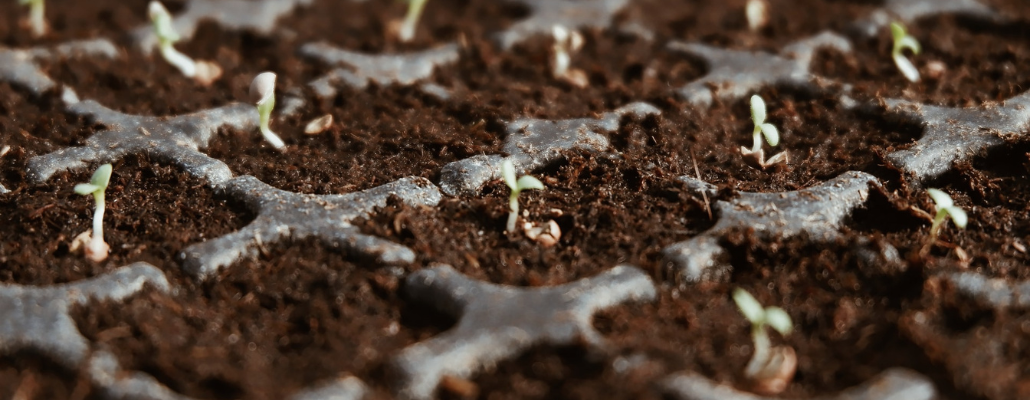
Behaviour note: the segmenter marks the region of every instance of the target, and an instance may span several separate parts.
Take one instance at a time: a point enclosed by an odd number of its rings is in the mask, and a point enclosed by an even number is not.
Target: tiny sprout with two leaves
[[[577,52],[583,45],[584,40],[581,34],[575,30],[569,30],[563,26],[555,24],[552,28],[552,33],[554,40],[553,49],[553,57],[552,74],[554,78],[563,80],[578,87],[586,87],[589,83],[586,75],[582,70],[576,69],[570,69],[571,63],[571,54]]]
[[[903,50],[908,49],[914,54],[919,54],[921,50],[919,42],[913,37],[907,34],[904,26],[897,22],[892,22],[890,27],[893,40],[892,57],[896,65],[905,77],[912,82],[919,82],[920,76],[918,69],[903,55]]]
[[[402,42],[409,42],[414,39],[415,32],[418,22],[428,0],[408,0],[408,9],[404,19],[401,23],[397,30],[398,39]]]
[[[764,136],[769,145],[773,147],[777,146],[779,142],[779,133],[777,129],[774,125],[765,122],[766,116],[766,106],[764,101],[759,95],[753,95],[750,100],[751,117],[754,124],[753,137],[753,146],[750,150],[743,146],[739,149],[746,162],[754,166],[764,169],[775,164],[790,161],[786,152],[782,152],[766,160],[761,143],[761,137]]]
[[[29,14],[27,21],[35,37],[41,37],[46,33],[47,25],[45,18],[45,7],[44,0],[18,0],[20,5],[27,5],[30,7]]]
[[[173,45],[181,39],[180,35],[173,29],[171,16],[163,4],[157,1],[151,1],[148,7],[148,15],[151,21],[158,40],[159,51],[165,60],[180,70],[184,76],[195,79],[199,83],[206,86],[219,78],[222,72],[221,68],[216,64],[205,61],[195,61],[175,49]]]
[[[783,391],[793,377],[797,363],[796,354],[790,346],[772,347],[766,328],[770,327],[785,335],[789,334],[793,329],[791,318],[784,310],[778,307],[764,307],[748,292],[740,288],[736,288],[732,296],[741,313],[751,322],[752,327],[751,331],[754,344],[754,353],[745,370],[745,376],[754,381],[755,385],[755,391],[764,394],[774,394]]]
[[[279,136],[270,130],[269,126],[270,116],[275,104],[274,92],[275,88],[276,75],[271,72],[263,72],[255,77],[250,86],[249,93],[252,101],[255,102],[260,116],[260,130],[265,140],[269,142],[275,149],[282,150],[286,145]]]
[[[507,232],[514,233],[519,209],[518,197],[521,191],[531,189],[541,190],[545,188],[544,184],[536,178],[528,175],[524,175],[516,180],[516,175],[513,163],[509,160],[505,160],[502,165],[502,176],[504,181],[511,190],[509,201],[510,212],[506,228]]]
[[[105,209],[105,192],[109,183],[113,168],[111,164],[104,164],[97,169],[92,176],[90,183],[82,183],[78,184],[74,187],[74,191],[78,194],[83,195],[93,195],[96,205],[94,216],[92,232],[87,232],[79,236],[85,238],[83,235],[87,234],[91,235],[84,249],[84,253],[87,258],[95,262],[103,261],[108,255],[109,247],[103,238],[103,216]]]
[[[947,217],[950,217],[954,224],[962,230],[966,227],[968,221],[968,217],[965,211],[959,207],[954,205],[953,199],[946,193],[940,190],[931,188],[926,191],[936,204],[937,212],[933,220],[930,232],[931,239],[935,239],[938,235],[941,228]]]

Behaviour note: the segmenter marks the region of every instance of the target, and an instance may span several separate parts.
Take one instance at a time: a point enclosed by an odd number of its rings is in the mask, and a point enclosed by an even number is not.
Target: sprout
[[[516,175],[513,163],[509,160],[505,160],[502,165],[502,173],[503,179],[511,191],[509,199],[510,212],[507,224],[506,230],[510,233],[514,232],[519,208],[518,197],[521,191],[529,189],[534,189],[541,190],[545,188],[542,182],[534,177],[526,175],[516,180]]]
[[[263,72],[255,77],[251,84],[249,92],[252,101],[255,102],[260,116],[260,130],[265,140],[269,142],[273,147],[279,150],[283,149],[285,145],[281,138],[276,134],[270,130],[269,125],[270,116],[275,104],[274,94],[276,75],[271,72]]]
[[[175,49],[172,45],[182,39],[173,27],[170,14],[164,6],[159,1],[150,1],[148,9],[148,14],[159,42],[159,49],[164,59],[182,72],[184,76],[194,79],[203,85],[209,85],[221,75],[222,71],[220,67],[213,63],[204,61],[195,61]]]
[[[46,33],[47,25],[45,18],[45,7],[44,0],[18,0],[19,4],[24,5],[28,5],[30,8],[28,20],[28,23],[32,30],[34,37],[40,37]]]
[[[90,183],[82,183],[78,184],[74,187],[74,191],[81,195],[93,195],[96,205],[93,222],[93,226],[90,239],[84,250],[86,257],[95,262],[103,261],[108,255],[109,245],[103,240],[103,216],[105,209],[105,192],[109,183],[113,168],[111,164],[104,164],[97,169],[92,176]]]
[[[761,136],[764,136],[769,145],[773,147],[777,146],[779,141],[779,134],[777,129],[774,125],[765,122],[766,116],[766,108],[764,100],[759,95],[753,95],[750,100],[751,102],[751,114],[754,125],[753,136],[753,146],[750,150],[742,146],[740,150],[746,162],[764,169],[774,164],[789,161],[787,153],[783,152],[772,157],[765,161],[764,152],[761,147]]]
[[[792,378],[796,367],[796,355],[791,347],[780,347],[772,348],[770,340],[765,328],[769,326],[784,335],[791,333],[792,329],[792,322],[788,314],[779,307],[764,307],[748,292],[740,288],[736,288],[733,293],[733,298],[741,312],[752,324],[751,330],[755,348],[753,355],[745,370],[745,375],[756,382],[756,391],[768,394],[774,394],[783,390]]]
[[[552,73],[553,77],[566,81],[578,87],[583,87],[587,86],[588,82],[586,75],[582,70],[574,69],[570,69],[571,61],[571,54],[579,50],[583,44],[583,36],[576,30],[571,31],[560,25],[555,25],[552,29],[552,33],[555,41],[553,47],[553,58]]]
[[[752,31],[756,31],[765,25],[768,20],[767,13],[768,5],[765,0],[748,0],[745,7],[745,13],[749,27]]]
[[[913,54],[919,54],[921,50],[919,42],[913,37],[908,35],[904,27],[899,22],[892,22],[890,26],[893,41],[892,58],[899,69],[908,80],[912,82],[919,82],[920,76],[917,68],[906,58],[902,52],[905,48],[911,50]]]
[[[408,9],[404,19],[399,28],[398,37],[402,42],[408,42],[413,40],[418,21],[428,0],[408,0]]]
[[[943,224],[946,220],[946,217],[950,217],[956,226],[963,230],[966,227],[968,219],[966,212],[959,207],[954,205],[952,198],[947,194],[939,189],[930,189],[926,190],[935,203],[937,209],[937,213],[933,220],[930,233],[931,240],[935,240]]]

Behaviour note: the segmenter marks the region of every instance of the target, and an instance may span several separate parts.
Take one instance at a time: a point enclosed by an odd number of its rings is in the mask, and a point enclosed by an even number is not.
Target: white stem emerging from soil
[[[173,46],[171,42],[162,42],[159,47],[161,53],[164,59],[171,64],[176,67],[182,72],[184,76],[191,78],[195,77],[197,70],[196,63],[189,57],[176,50]]]
[[[761,150],[761,133],[762,133],[760,125],[756,125],[753,132],[753,143],[752,152],[755,153]]]
[[[413,40],[416,28],[421,15],[426,3],[429,0],[410,0],[409,6],[404,20],[398,33],[399,39],[403,42],[408,42]]]
[[[768,335],[765,331],[765,327],[761,325],[752,325],[752,333],[754,344],[754,351],[753,355],[745,369],[745,376],[752,378],[762,371],[768,362],[770,352],[771,342]]]
[[[106,208],[105,199],[105,191],[102,190],[92,193],[95,200],[96,207],[93,220],[92,236],[89,246],[93,254],[97,255],[102,254],[106,255],[108,247],[103,238],[103,216]]]
[[[30,7],[29,22],[31,26],[34,37],[40,37],[46,34],[47,28],[45,17],[45,7],[44,0],[29,0],[28,3]]]
[[[258,104],[258,109],[260,116],[260,130],[265,140],[269,142],[275,149],[281,149],[285,147],[285,143],[283,141],[277,134],[270,130],[270,116],[275,104],[274,95],[263,102]]]
[[[509,200],[510,213],[507,222],[506,231],[512,234],[515,230],[519,209],[518,192],[513,191]]]

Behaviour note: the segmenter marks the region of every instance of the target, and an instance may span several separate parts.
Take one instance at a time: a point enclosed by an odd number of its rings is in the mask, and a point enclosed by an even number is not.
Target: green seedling
[[[953,199],[946,193],[940,190],[931,188],[926,191],[936,204],[937,212],[933,220],[930,233],[931,237],[931,241],[934,241],[937,237],[941,228],[948,217],[950,217],[954,224],[961,229],[965,228],[968,221],[968,217],[965,211],[959,207],[954,205]]]
[[[28,20],[27,21],[32,30],[34,37],[40,37],[46,33],[47,25],[45,18],[45,7],[44,0],[18,0],[20,5],[27,5],[30,7]]]
[[[209,85],[221,75],[222,71],[216,64],[204,61],[196,61],[176,50],[173,44],[181,40],[180,35],[173,28],[171,16],[163,4],[157,1],[151,1],[148,7],[148,14],[158,40],[159,51],[166,61],[180,70],[184,76],[194,79],[203,85]]]
[[[788,314],[779,307],[763,307],[750,293],[738,287],[733,294],[733,298],[741,312],[752,324],[751,330],[755,348],[753,356],[746,369],[745,373],[749,378],[757,375],[770,357],[771,353],[771,342],[766,331],[767,326],[773,328],[785,336],[792,331],[792,323]]]
[[[505,160],[502,165],[502,176],[504,181],[511,190],[509,200],[510,212],[507,224],[507,232],[514,233],[519,209],[518,195],[524,190],[532,189],[541,190],[545,188],[542,182],[536,178],[528,175],[524,175],[516,180],[516,175],[513,163],[509,160]]]
[[[428,0],[408,0],[408,10],[398,32],[398,38],[403,42],[410,42],[414,37],[418,22]]]
[[[751,117],[754,124],[753,135],[753,146],[750,150],[742,146],[740,150],[746,162],[763,169],[775,164],[788,161],[789,159],[786,152],[782,152],[766,160],[762,149],[761,140],[762,136],[764,136],[768,144],[773,147],[777,146],[779,142],[779,132],[775,126],[766,122],[766,106],[764,101],[759,95],[753,95],[750,100]]]
[[[275,88],[276,74],[269,72],[263,72],[255,77],[251,84],[249,92],[252,101],[255,102],[260,116],[260,130],[265,140],[271,144],[275,149],[282,150],[286,145],[279,136],[270,130],[269,126],[270,116],[275,104],[274,92]]]
[[[92,176],[90,183],[82,183],[78,184],[74,187],[74,191],[81,195],[93,195],[96,205],[93,221],[93,226],[90,239],[84,249],[85,256],[95,262],[103,261],[108,255],[109,247],[103,238],[103,216],[105,209],[105,192],[109,183],[113,168],[111,164],[104,164],[97,169]]]
[[[918,82],[920,78],[919,70],[903,55],[903,50],[908,49],[915,55],[920,53],[921,47],[918,41],[913,37],[908,35],[903,25],[897,22],[892,22],[890,27],[893,40],[892,57],[895,63],[904,76],[911,82]]]

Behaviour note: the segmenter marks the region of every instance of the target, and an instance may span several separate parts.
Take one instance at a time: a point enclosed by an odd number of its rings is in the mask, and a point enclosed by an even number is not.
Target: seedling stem
[[[918,69],[903,55],[903,50],[907,49],[917,56],[921,52],[921,47],[918,41],[913,37],[908,35],[903,25],[897,22],[892,22],[890,26],[893,39],[892,58],[899,69],[908,80],[912,82],[917,82],[921,79]]]
[[[104,164],[97,169],[92,176],[90,183],[82,183],[78,184],[74,187],[74,191],[81,195],[93,195],[95,201],[96,207],[94,215],[92,232],[90,241],[86,248],[86,256],[95,262],[99,262],[107,258],[109,247],[103,239],[103,215],[106,209],[105,198],[105,192],[110,180],[113,168],[111,164]]]
[[[947,218],[950,217],[954,224],[960,229],[964,229],[968,222],[968,216],[964,210],[959,207],[954,205],[953,199],[946,193],[940,190],[931,188],[926,191],[936,204],[937,212],[933,220],[930,233],[931,239],[931,244],[938,236],[939,232]]]
[[[516,180],[516,175],[513,163],[509,160],[505,160],[502,165],[502,173],[503,179],[507,185],[511,190],[509,201],[510,212],[506,228],[507,232],[514,233],[519,210],[518,197],[522,190],[532,189],[541,190],[545,188],[542,182],[536,178],[528,175],[524,175]]]
[[[28,21],[33,33],[34,37],[41,37],[46,33],[47,25],[45,18],[45,5],[44,0],[19,0],[19,4],[24,5],[28,5],[30,8]]]
[[[409,6],[404,20],[398,34],[399,39],[403,42],[408,42],[413,40],[419,19],[428,0],[409,0]]]
[[[779,307],[763,307],[750,293],[738,287],[733,294],[733,299],[742,313],[752,324],[752,335],[755,346],[753,357],[746,368],[745,374],[750,377],[756,376],[765,365],[770,356],[771,341],[766,331],[766,325],[785,335],[789,334],[792,330],[792,323],[788,314]]]
[[[280,137],[269,129],[270,116],[275,104],[275,98],[274,94],[276,75],[271,72],[263,72],[254,78],[250,87],[250,95],[253,101],[255,101],[260,118],[260,130],[265,140],[269,142],[274,148],[281,150],[286,146]]]

